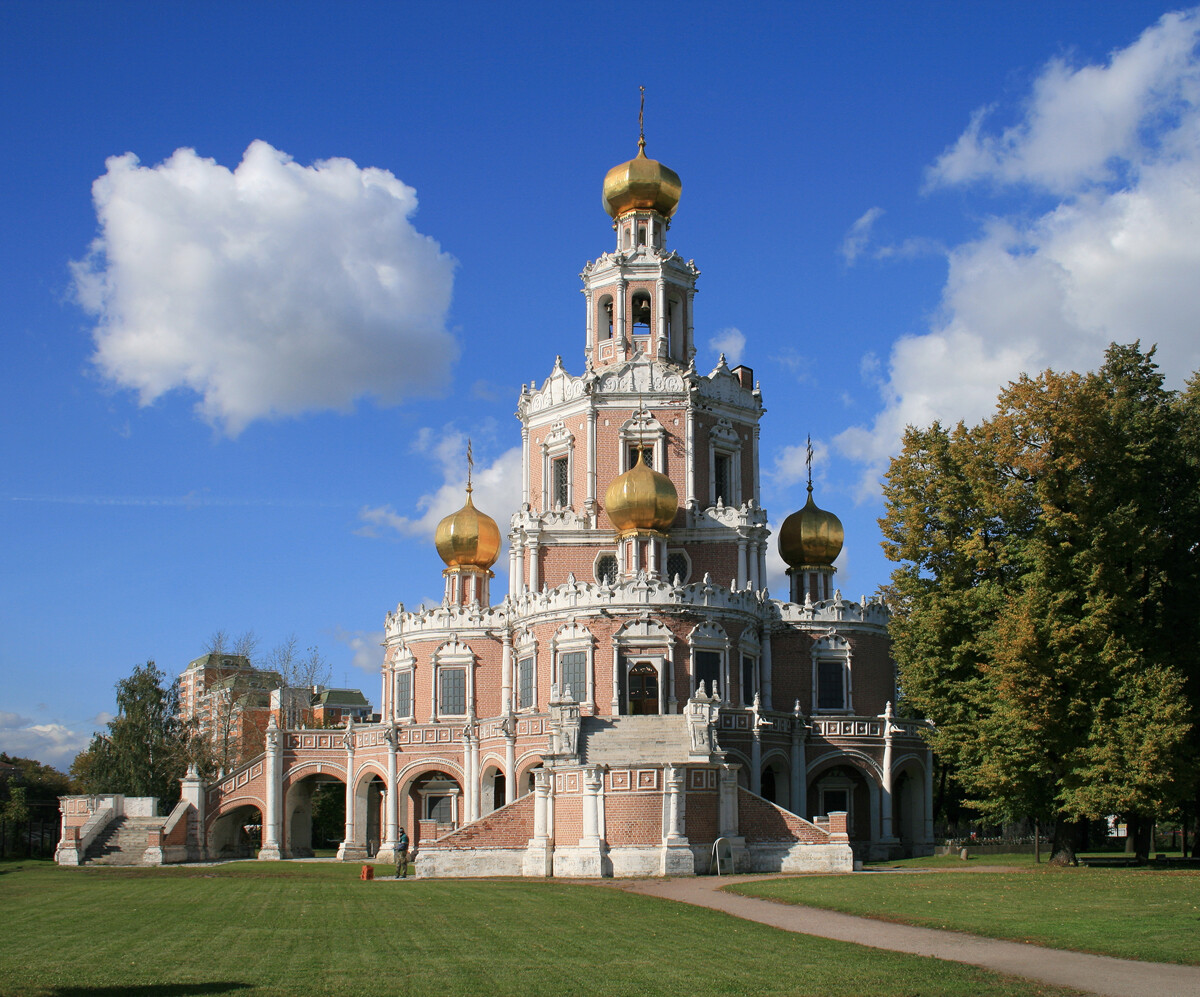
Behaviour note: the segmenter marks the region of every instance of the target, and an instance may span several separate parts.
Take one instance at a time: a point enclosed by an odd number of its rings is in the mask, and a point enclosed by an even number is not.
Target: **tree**
[[[179,800],[181,780],[193,755],[192,733],[179,717],[179,695],[177,684],[163,685],[166,675],[149,661],[116,684],[117,716],[107,724],[107,733],[94,735],[88,749],[76,757],[70,771],[83,791],[90,793],[120,793],[134,797],[157,797],[168,808]]]
[[[317,647],[309,647],[302,655],[298,650],[298,642],[294,632],[268,653],[267,660],[267,668],[279,674],[283,688],[295,689],[310,688],[329,682],[330,666]]]
[[[1101,371],[1088,375],[1047,373],[1021,378],[1001,393],[995,416],[976,427],[908,429],[902,453],[893,460],[885,485],[884,552],[897,563],[889,593],[895,609],[891,630],[904,693],[911,707],[936,723],[932,744],[981,811],[1002,818],[1032,817],[1055,826],[1055,854],[1072,861],[1068,827],[1072,821],[1116,813],[1144,822],[1194,794],[1197,625],[1194,608],[1200,585],[1195,554],[1200,537],[1196,498],[1200,461],[1186,430],[1189,408],[1164,387],[1152,354],[1135,345],[1110,347]]]

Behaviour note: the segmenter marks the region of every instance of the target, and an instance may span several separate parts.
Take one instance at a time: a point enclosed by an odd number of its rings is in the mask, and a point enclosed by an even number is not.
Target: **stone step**
[[[679,715],[653,715],[649,716],[596,717],[584,718],[581,725],[582,759],[586,764],[615,764],[629,762],[648,762],[665,763],[686,761],[689,753],[690,740],[685,718]]]

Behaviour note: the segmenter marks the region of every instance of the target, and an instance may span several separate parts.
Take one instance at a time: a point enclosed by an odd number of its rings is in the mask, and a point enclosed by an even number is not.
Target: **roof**
[[[255,669],[247,656],[230,653],[207,653],[191,661],[187,666],[187,670],[199,670],[207,667],[220,668]]]
[[[313,697],[314,705],[339,708],[370,708],[370,703],[359,689],[320,689]]]

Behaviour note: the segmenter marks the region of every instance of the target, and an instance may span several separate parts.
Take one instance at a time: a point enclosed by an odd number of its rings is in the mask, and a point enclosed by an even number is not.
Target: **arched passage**
[[[285,782],[283,827],[285,855],[289,858],[311,857],[319,850],[336,849],[343,837],[345,822],[345,793],[343,780],[332,774],[315,772]]]
[[[234,801],[212,821],[207,835],[209,859],[222,859],[253,858],[261,845],[262,811],[256,802],[245,801],[241,802]]]
[[[761,796],[784,809],[791,809],[790,779],[790,763],[780,752],[772,752],[763,759],[761,773]]]
[[[926,783],[923,764],[914,757],[904,760],[894,768],[892,777],[893,833],[900,841],[905,855],[923,854],[923,846],[927,845],[925,822],[926,806]]]
[[[847,753],[840,753],[829,758],[821,759],[810,769],[807,795],[809,814],[803,815],[808,818],[841,810],[847,811],[848,831],[852,846],[857,853],[868,854],[871,843],[879,837],[880,818],[879,811],[880,799],[879,784],[873,772],[869,772]]]

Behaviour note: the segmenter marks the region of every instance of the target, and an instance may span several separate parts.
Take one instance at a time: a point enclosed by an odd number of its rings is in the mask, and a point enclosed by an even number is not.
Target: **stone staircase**
[[[580,732],[581,760],[586,764],[616,765],[634,763],[683,763],[688,761],[690,742],[686,716],[681,715],[651,715],[647,716],[582,717]]]
[[[163,817],[139,817],[117,816],[97,837],[88,848],[85,857],[85,863],[89,865],[138,866],[143,864],[143,857],[148,844],[149,831],[161,828],[165,822]]]

